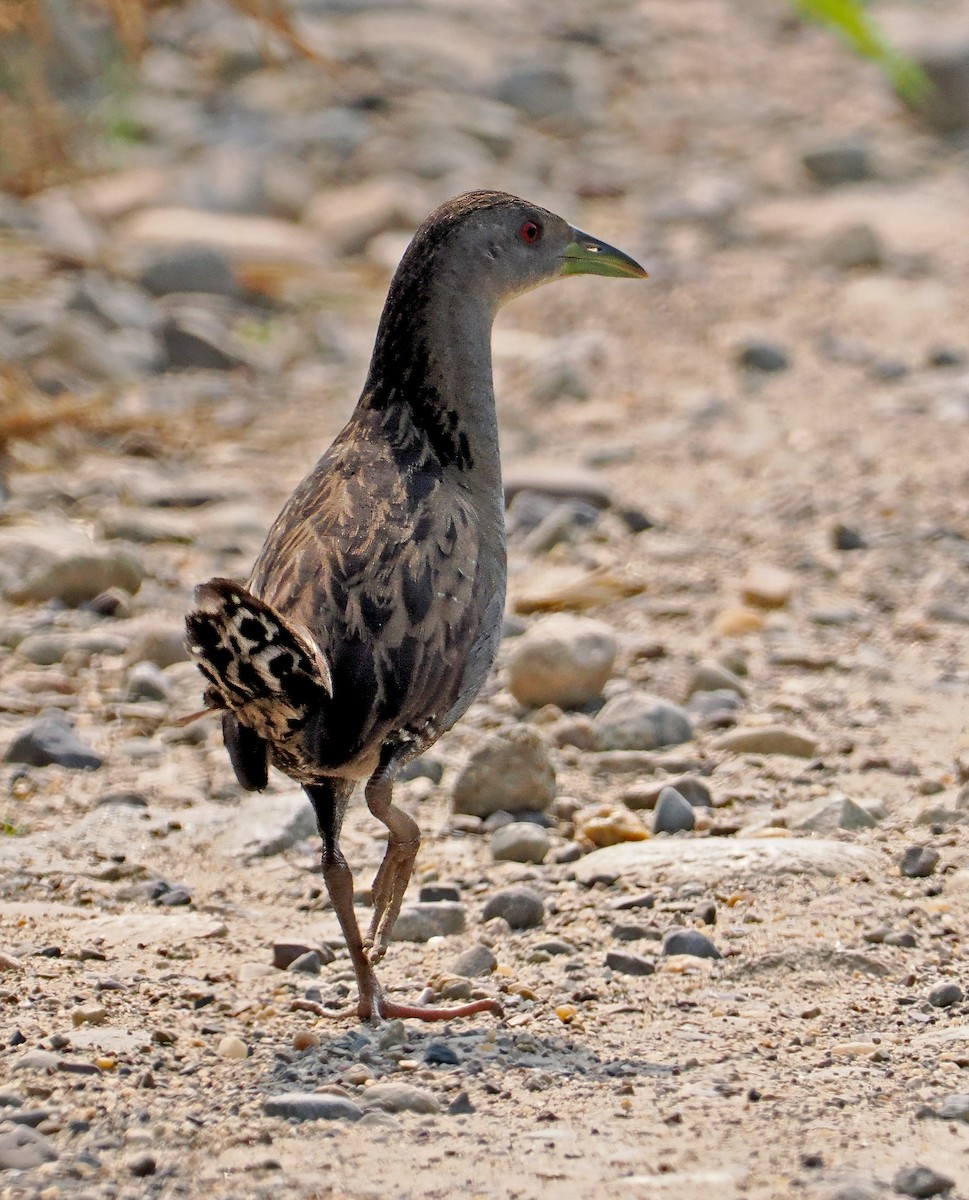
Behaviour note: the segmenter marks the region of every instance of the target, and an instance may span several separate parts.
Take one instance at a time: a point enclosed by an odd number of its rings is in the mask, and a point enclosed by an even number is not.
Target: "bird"
[[[313,807],[322,844],[322,875],[353,964],[360,1020],[407,1018],[432,1021],[502,1010],[494,998],[448,1007],[401,1003],[384,995],[373,969],[386,952],[421,842],[418,824],[393,801],[393,782],[403,766],[424,752],[464,714],[492,669],[502,635],[506,577],[504,509],[491,355],[492,322],[503,303],[546,282],[575,274],[644,278],[647,273],[631,256],[573,227],[553,212],[506,193],[481,190],[457,196],[437,208],[416,231],[389,285],[362,394],[346,426],[294,491],[274,522],[245,585],[219,576],[199,585],[186,620],[187,645],[205,680],[203,712],[220,712],[224,743],[241,788],[262,791],[271,764],[302,786]],[[368,811],[388,829],[386,851],[372,886],[373,918],[364,938],[354,910],[352,873],[340,847],[341,830],[354,787],[362,782]]]

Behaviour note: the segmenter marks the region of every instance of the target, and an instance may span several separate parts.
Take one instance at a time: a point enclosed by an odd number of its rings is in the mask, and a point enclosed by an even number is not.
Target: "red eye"
[[[541,229],[539,225],[533,221],[526,221],[521,229],[520,234],[523,241],[527,244],[532,244],[538,241],[541,235]]]

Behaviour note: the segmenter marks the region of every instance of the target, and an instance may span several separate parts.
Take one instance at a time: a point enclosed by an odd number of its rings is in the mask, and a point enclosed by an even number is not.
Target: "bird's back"
[[[445,470],[420,438],[397,427],[388,439],[385,415],[361,409],[289,500],[271,530],[250,578],[249,589],[297,631],[304,631],[329,664],[332,691],[297,737],[274,747],[279,765],[290,771],[362,775],[372,770],[386,741],[410,742],[417,751],[456,721],[476,693],[491,666],[498,643],[503,606],[504,556],[503,529],[491,506],[481,506],[456,475]]]

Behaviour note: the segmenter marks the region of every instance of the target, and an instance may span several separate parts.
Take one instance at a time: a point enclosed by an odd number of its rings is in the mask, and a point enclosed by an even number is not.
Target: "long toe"
[[[418,1004],[402,1004],[380,997],[378,1004],[379,1017],[386,1020],[397,1019],[410,1019],[430,1022],[445,1021],[460,1017],[471,1016],[481,1013],[490,1013],[500,1018],[504,1015],[501,1005],[494,999],[484,999],[453,1007],[441,1007]]]

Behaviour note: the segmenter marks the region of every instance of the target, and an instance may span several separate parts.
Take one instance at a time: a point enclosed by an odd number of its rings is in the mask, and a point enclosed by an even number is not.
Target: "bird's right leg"
[[[323,846],[322,869],[325,884],[347,945],[358,985],[358,1014],[363,1021],[380,1016],[380,990],[364,944],[354,909],[352,872],[339,846],[339,837],[345,812],[353,786],[352,782],[334,779],[314,785],[306,785],[304,789],[313,806]]]

